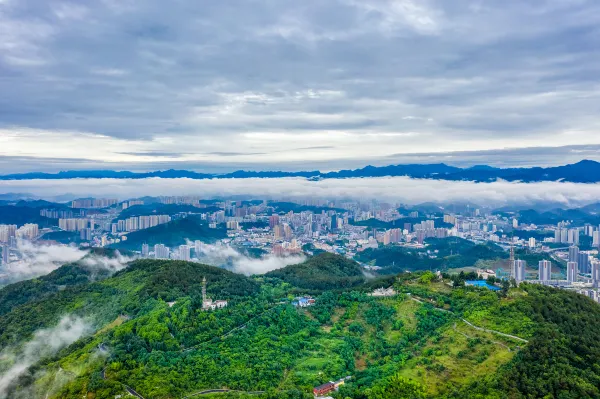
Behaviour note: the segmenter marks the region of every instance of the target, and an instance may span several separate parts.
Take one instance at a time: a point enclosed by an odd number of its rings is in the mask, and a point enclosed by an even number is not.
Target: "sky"
[[[86,169],[150,170],[180,168],[211,172],[245,169],[265,170],[334,169],[398,163],[445,162],[459,166],[484,163],[500,166],[541,166],[571,163],[583,159],[600,159],[600,83],[597,78],[600,71],[600,2],[593,0],[232,0],[224,1],[202,0],[143,1],[123,0],[0,0],[0,173]]]

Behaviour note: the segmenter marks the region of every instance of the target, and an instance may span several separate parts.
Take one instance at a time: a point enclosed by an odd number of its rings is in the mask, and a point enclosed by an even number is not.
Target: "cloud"
[[[3,0],[0,4],[0,75],[8,77],[0,82],[0,91],[11,95],[0,97],[0,156],[29,156],[40,159],[40,167],[57,168],[70,163],[75,153],[83,166],[112,165],[150,165],[159,157],[161,162],[261,164],[282,165],[297,162],[340,162],[431,151],[434,142],[436,151],[475,151],[545,145],[600,144],[598,61],[596,33],[600,20],[600,3],[592,0],[565,1],[371,0],[216,2],[178,1],[166,10],[159,0],[141,2],[93,0],[81,4],[71,1]],[[293,151],[308,136],[306,147],[329,147],[322,151]],[[4,170],[21,166],[2,163]],[[267,139],[255,138],[262,133],[272,135]],[[52,158],[65,159],[53,166]]]
[[[405,177],[381,177],[376,178],[325,179],[318,181],[312,181],[302,178],[290,178],[264,179],[260,178],[195,180],[183,178],[179,179],[165,179],[155,178],[131,180],[123,179],[26,180],[16,181],[0,181],[0,193],[17,192],[26,192],[50,199],[54,196],[61,196],[68,191],[75,198],[88,196],[92,194],[97,197],[108,196],[121,199],[134,198],[146,195],[154,196],[169,195],[201,195],[205,198],[240,196],[262,199],[295,199],[301,201],[314,198],[327,199],[383,200],[395,203],[416,204],[429,201],[443,203],[468,200],[483,205],[530,205],[542,202],[553,202],[568,206],[575,206],[595,202],[600,198],[600,184],[561,183],[557,182],[524,183],[500,181],[491,183],[478,183],[467,181],[449,181],[422,179],[413,179]]]
[[[27,373],[27,369],[43,358],[51,355],[63,348],[71,344],[92,331],[91,326],[82,319],[69,316],[65,316],[60,321],[56,327],[39,330],[35,333],[32,339],[24,344],[22,348],[18,349],[5,349],[0,354],[1,359],[10,363],[9,367],[0,373],[0,399],[8,399],[8,392],[12,384],[21,376]]]
[[[12,283],[48,274],[63,265],[76,262],[88,268],[92,273],[91,278],[93,279],[96,271],[105,270],[111,272],[115,272],[125,267],[133,259],[117,254],[114,258],[110,258],[93,254],[89,255],[89,251],[66,245],[38,245],[21,239],[18,243],[18,250],[21,256],[19,260],[8,264],[2,271],[8,276],[3,278],[3,282],[8,282]]]
[[[260,258],[250,258],[240,253],[229,245],[214,245],[202,243],[196,247],[201,254],[200,261],[219,266],[224,265],[228,265],[234,272],[248,275],[263,274],[273,270],[279,269],[289,265],[301,263],[307,258],[302,255],[295,255],[283,257],[274,256],[270,254]]]

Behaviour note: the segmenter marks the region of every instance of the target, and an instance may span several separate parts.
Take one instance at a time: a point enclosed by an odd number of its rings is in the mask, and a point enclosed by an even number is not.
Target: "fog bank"
[[[224,245],[219,245],[203,244],[198,247],[201,256],[200,261],[204,263],[209,263],[219,266],[223,265],[227,266],[237,273],[248,275],[259,274],[263,274],[289,265],[303,262],[307,258],[303,255],[295,255],[283,257],[274,256],[270,254],[260,258],[252,258],[242,254],[230,246]]]
[[[0,399],[8,399],[7,391],[11,384],[20,376],[26,373],[27,369],[44,357],[49,356],[55,353],[59,350],[69,345],[91,331],[90,325],[80,318],[75,318],[70,316],[66,316],[60,320],[57,326],[47,329],[38,330],[30,341],[25,344],[21,350],[13,350],[7,349],[0,353],[0,358],[11,363],[8,368],[0,371]]]
[[[600,197],[600,184],[590,184],[551,182],[525,183],[500,181],[491,183],[479,183],[463,181],[450,181],[423,179],[414,179],[406,177],[380,177],[372,178],[328,179],[317,181],[311,181],[304,178],[277,178],[269,179],[261,178],[197,180],[184,178],[176,179],[151,178],[147,179],[92,179],[0,181],[0,193],[19,192],[27,192],[48,199],[68,193],[74,197],[101,196],[108,196],[122,199],[145,196],[176,195],[196,195],[206,198],[241,195],[257,198],[303,198],[307,197],[329,199],[338,198],[375,199],[412,204],[432,201],[440,203],[462,201],[466,200],[484,205],[500,206],[510,204],[534,204],[540,202],[554,202],[569,206],[577,206],[597,201]]]
[[[93,254],[89,255],[89,251],[66,245],[38,245],[21,239],[18,243],[18,251],[21,255],[21,259],[10,263],[2,268],[2,273],[9,275],[1,280],[5,283],[12,283],[37,277],[48,274],[63,265],[75,262],[78,262],[92,271],[97,270],[106,270],[112,273],[122,269],[133,259],[117,254],[114,258],[110,258]]]

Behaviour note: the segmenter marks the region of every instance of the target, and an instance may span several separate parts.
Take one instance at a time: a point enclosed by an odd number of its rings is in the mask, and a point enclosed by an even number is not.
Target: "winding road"
[[[513,339],[521,342],[528,343],[529,341],[520,337],[515,336],[510,334],[503,333],[499,331],[483,328],[475,325],[463,318],[459,319],[464,322],[464,323],[476,330],[486,332]],[[440,308],[433,306],[434,309],[456,315],[455,313],[449,310]],[[409,296],[412,300],[425,305],[425,302],[411,295]]]

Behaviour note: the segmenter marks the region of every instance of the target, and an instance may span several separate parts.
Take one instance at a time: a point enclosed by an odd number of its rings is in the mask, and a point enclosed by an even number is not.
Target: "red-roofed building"
[[[315,396],[320,396],[328,393],[334,390],[335,390],[335,384],[332,382],[328,382],[312,389]]]

